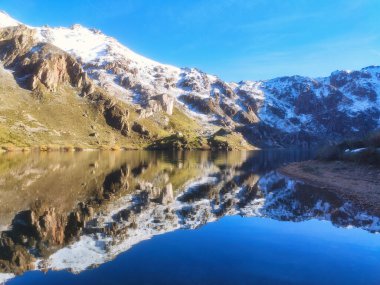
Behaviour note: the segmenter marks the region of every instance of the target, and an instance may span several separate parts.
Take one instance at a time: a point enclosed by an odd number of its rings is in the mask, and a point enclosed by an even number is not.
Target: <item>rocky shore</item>
[[[295,163],[290,164],[279,169],[280,173],[289,177],[307,184],[336,194],[350,201],[357,206],[371,214],[378,216],[380,215],[380,168],[368,165],[361,165],[353,162],[333,161],[329,162],[323,161],[313,161],[315,160]]]

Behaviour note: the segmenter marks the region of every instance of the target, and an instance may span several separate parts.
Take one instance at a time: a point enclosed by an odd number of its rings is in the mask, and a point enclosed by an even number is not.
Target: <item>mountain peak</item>
[[[104,96],[133,110],[140,121],[130,127],[132,131],[146,137],[145,122],[150,129],[151,124],[142,120],[148,119],[157,124],[157,129],[168,128],[171,119],[162,113],[172,116],[173,105],[199,127],[202,136],[209,136],[215,133],[216,128],[223,127],[241,134],[251,143],[262,146],[287,146],[308,143],[316,139],[328,139],[333,141],[351,134],[359,135],[379,127],[380,83],[379,67],[368,67],[360,71],[335,71],[329,77],[313,78],[298,75],[280,77],[262,81],[245,81],[238,83],[228,83],[217,77],[206,73],[196,68],[179,68],[159,63],[134,52],[117,40],[99,31],[77,24],[70,27],[37,27],[25,26],[31,41],[30,45],[14,46],[15,53],[29,57],[25,62],[22,57],[8,57],[12,61],[18,60],[19,68],[18,78],[35,78],[25,74],[30,54],[36,51],[37,43],[47,47],[47,51],[59,51],[63,58],[75,59],[77,73],[90,81],[89,89],[94,97],[98,86]],[[55,91],[60,83],[78,87],[83,80],[73,81],[77,76],[57,76],[61,74],[74,74],[71,70],[64,73],[61,71],[73,66],[72,62],[61,64],[62,58],[45,58],[44,53],[36,53],[34,60],[38,56],[45,62],[47,69],[33,75],[50,90]],[[22,25],[3,12],[0,16],[0,26]],[[126,135],[126,113],[120,110],[122,120],[117,119],[117,128]],[[0,44],[0,53],[8,54],[9,46]],[[3,32],[2,40],[11,39],[15,35]],[[165,129],[165,135],[181,129]],[[38,87],[33,80],[29,89],[33,90]],[[8,62],[6,68],[15,68],[15,64]],[[70,78],[69,82],[60,78]],[[52,65],[48,60],[55,60]],[[34,71],[41,69],[29,68]],[[243,141],[237,147],[244,145]],[[221,145],[212,147],[225,147]]]
[[[0,28],[10,27],[13,26],[17,26],[21,24],[21,23],[14,19],[10,16],[4,11],[0,10]]]

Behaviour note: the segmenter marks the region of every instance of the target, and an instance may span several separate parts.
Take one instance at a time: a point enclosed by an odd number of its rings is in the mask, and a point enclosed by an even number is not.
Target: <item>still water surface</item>
[[[380,284],[380,241],[376,219],[349,206],[346,201],[293,181],[274,171],[284,163],[309,159],[313,152],[294,150],[220,153],[198,152],[182,153],[164,152],[103,152],[64,154],[13,154],[0,156],[0,225],[3,232],[0,260],[4,280],[9,279],[6,284]]]

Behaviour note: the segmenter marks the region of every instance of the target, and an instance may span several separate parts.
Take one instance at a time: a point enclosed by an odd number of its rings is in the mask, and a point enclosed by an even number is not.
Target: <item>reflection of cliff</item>
[[[0,162],[0,199],[2,206],[0,209],[0,224],[3,228],[10,224],[13,217],[20,211],[33,208],[35,204],[44,205],[47,207],[55,208],[58,212],[67,212],[74,208],[80,201],[84,201],[90,196],[95,195],[102,183],[106,174],[110,171],[120,169],[122,163],[122,158],[116,153],[109,156],[96,152],[85,152],[81,153],[69,153],[62,155],[58,153],[31,153],[27,154],[13,153],[1,155]]]
[[[264,207],[263,214],[275,219],[281,220],[300,221],[310,219],[318,219],[331,221],[335,226],[342,227],[347,227],[352,226],[362,228],[370,232],[380,232],[380,219],[361,207],[355,200],[348,200],[328,190],[314,187],[291,179],[275,172],[271,172],[261,179],[259,185],[267,198]]]
[[[135,244],[158,234],[166,233],[181,228],[196,228],[226,215],[260,216],[289,221],[301,221],[315,218],[329,220],[335,225],[345,227],[349,225],[360,227],[370,231],[380,231],[380,224],[378,218],[370,216],[356,208],[351,204],[330,193],[324,192],[290,180],[273,172],[269,172],[261,178],[250,170],[253,162],[258,158],[253,155],[248,157],[243,164],[226,166],[220,163],[218,172],[205,173],[202,177],[187,184],[186,190],[173,196],[171,184],[160,190],[155,189],[149,184],[141,185],[131,194],[123,197],[111,205],[88,226],[87,230],[93,234],[84,236],[70,248],[64,248],[51,256],[41,268],[68,269],[78,272],[94,265],[103,263],[113,258],[118,254],[127,250]]]
[[[124,165],[105,176],[103,183],[100,183],[93,189],[85,202],[80,202],[69,212],[64,211],[64,208],[41,202],[42,199],[37,199],[30,209],[19,212],[13,219],[10,230],[3,231],[0,241],[0,270],[8,272],[20,273],[34,268],[34,262],[36,258],[43,258],[49,256],[50,254],[79,236],[86,224],[94,214],[106,202],[112,200],[113,196],[128,189],[128,184]]]
[[[43,175],[35,176],[28,190],[33,191],[27,198],[35,195],[35,199],[29,198],[29,204],[20,205],[12,221],[12,228],[2,232],[0,243],[0,271],[18,274],[36,267],[42,270],[51,269],[68,269],[78,272],[92,266],[106,262],[135,244],[154,235],[161,234],[181,228],[195,228],[226,215],[263,216],[280,220],[299,221],[315,218],[329,220],[337,226],[356,226],[371,231],[380,231],[380,223],[378,219],[360,211],[352,204],[332,194],[297,183],[272,171],[286,160],[286,154],[273,156],[271,162],[266,152],[246,153],[212,154],[207,152],[177,153],[127,152],[125,153],[89,153],[72,160],[57,156],[55,163],[55,172],[43,173],[43,169],[52,164],[40,158],[30,161],[30,172],[37,173],[36,169],[40,169]],[[66,191],[52,182],[63,177],[69,178],[73,174],[78,175],[76,180],[67,181],[70,190]],[[21,174],[28,171],[27,163],[11,167],[10,172]],[[297,160],[297,155],[291,153],[288,161]],[[21,178],[15,185],[27,185]],[[40,191],[32,185],[41,185]],[[66,201],[66,205],[60,205],[61,201]],[[61,196],[54,201],[54,195]],[[7,197],[4,192],[2,197]]]
[[[96,229],[96,216],[119,199],[128,196],[128,192],[140,191],[139,200],[144,201],[148,196],[144,194],[149,191],[149,199],[158,203],[171,203],[174,199],[174,192],[182,191],[189,182],[211,172],[218,172],[218,167],[211,162],[208,152],[191,153],[174,153],[170,154],[150,152],[116,152],[112,153],[89,152],[61,154],[57,153],[41,154],[11,154],[3,155],[0,164],[0,199],[2,206],[0,210],[2,232],[0,240],[0,271],[5,272],[20,273],[34,268],[35,259],[45,259],[54,252],[75,240],[83,233],[110,233],[116,227],[111,223]],[[128,212],[119,213],[119,219],[126,219]],[[228,155],[224,157],[226,164],[234,163]],[[142,204],[135,202],[134,211],[138,211]],[[239,160],[235,154],[232,160]]]
[[[16,214],[21,211],[32,208],[36,203],[54,208],[60,212],[66,212],[71,210],[80,202],[86,201],[88,197],[95,196],[101,187],[106,175],[113,171],[120,171],[122,165],[126,165],[130,175],[129,183],[136,183],[136,177],[145,180],[150,180],[154,183],[158,183],[157,179],[167,174],[171,179],[175,190],[193,178],[202,174],[202,169],[210,166],[210,156],[209,152],[185,153],[174,153],[170,154],[140,151],[142,152],[87,152],[62,154],[58,153],[30,153],[26,154],[18,153],[0,154],[0,229],[7,228]],[[226,157],[227,163],[233,159]],[[237,160],[239,156],[232,156]]]

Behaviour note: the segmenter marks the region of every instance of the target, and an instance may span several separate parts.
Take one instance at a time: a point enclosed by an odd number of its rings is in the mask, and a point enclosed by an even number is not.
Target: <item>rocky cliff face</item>
[[[53,28],[47,27],[35,28],[22,26],[8,16],[2,16],[8,19],[1,30],[1,58],[6,67],[15,71],[15,75],[20,81],[24,80],[29,89],[44,88],[53,93],[62,82],[84,89],[83,94],[91,95],[96,88],[100,88],[112,98],[114,103],[126,104],[139,110],[140,118],[152,118],[157,114],[163,112],[171,117],[174,107],[180,108],[186,115],[201,121],[205,135],[209,135],[215,132],[215,126],[227,128],[232,131],[239,132],[251,143],[261,146],[279,146],[300,145],[323,140],[337,140],[349,136],[361,135],[379,127],[380,113],[379,109],[380,67],[368,67],[356,72],[337,71],[325,78],[311,78],[299,76],[284,77],[263,81],[245,81],[237,83],[228,83],[215,76],[207,74],[197,69],[179,68],[159,63],[140,56],[113,39],[96,30],[76,25],[70,28]],[[130,128],[125,127],[125,112],[111,111],[105,113],[114,126],[126,134]],[[123,118],[119,118],[114,123],[113,114],[123,113]],[[111,104],[105,104],[106,110]]]
[[[65,84],[75,87],[84,88],[89,84],[86,74],[79,63],[71,56],[53,45],[46,43],[39,43],[36,39],[36,31],[25,26],[20,25],[13,27],[5,28],[1,29],[0,34],[1,41],[0,50],[0,58],[6,68],[13,70],[15,78],[24,86],[31,90],[37,90],[41,92],[47,91],[52,92],[56,92],[59,86]]]

